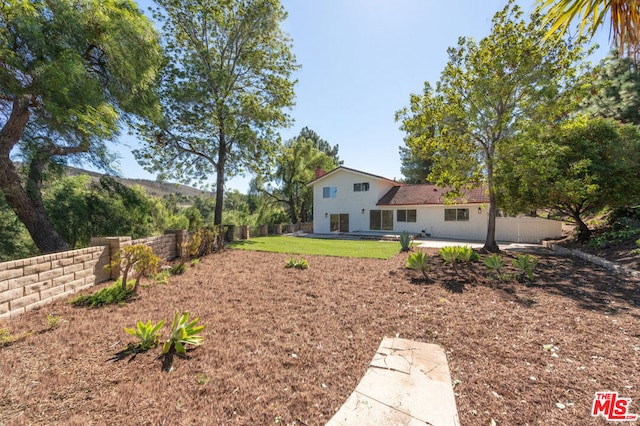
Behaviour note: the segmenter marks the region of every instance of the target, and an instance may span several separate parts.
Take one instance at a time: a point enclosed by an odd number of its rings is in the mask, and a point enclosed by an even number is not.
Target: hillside
[[[132,179],[119,177],[115,177],[118,181],[127,186],[141,186],[149,196],[158,197],[162,197],[169,194],[175,193],[181,195],[190,197],[201,196],[214,196],[212,192],[202,190],[181,184],[155,181],[144,179]],[[74,176],[84,174],[91,176],[93,179],[98,180],[103,174],[72,167],[67,167],[69,175]]]

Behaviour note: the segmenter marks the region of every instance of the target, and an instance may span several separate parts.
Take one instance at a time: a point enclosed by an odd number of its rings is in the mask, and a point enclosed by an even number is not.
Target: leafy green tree
[[[47,213],[57,232],[74,248],[88,246],[91,236],[115,236],[122,235],[131,236],[135,239],[152,235],[159,230],[154,219],[155,202],[139,187],[129,188],[110,176],[102,176],[98,183],[91,183],[91,178],[86,175],[64,177],[49,185],[44,194],[44,202]]]
[[[406,142],[408,146],[432,158],[434,164],[429,179],[440,185],[454,187],[453,196],[466,186],[485,183],[488,189],[489,205],[489,217],[484,249],[491,251],[499,250],[495,240],[495,223],[497,211],[496,184],[494,177],[495,164],[503,144],[532,122],[543,122],[562,115],[569,106],[562,88],[573,87],[577,71],[575,65],[583,56],[581,48],[563,40],[557,39],[544,40],[545,30],[541,28],[539,15],[532,15],[529,21],[522,20],[522,10],[511,1],[493,17],[491,34],[479,42],[461,37],[457,47],[448,49],[449,60],[434,91],[426,82],[423,95],[411,95],[410,107],[397,112],[396,118],[402,122],[401,128],[407,133]],[[424,128],[436,127],[434,132],[424,132]]]
[[[607,207],[620,207],[637,203],[640,196],[640,133],[634,125],[619,125],[614,121],[600,118],[592,119],[582,116],[549,127],[540,135],[535,135],[527,140],[522,140],[504,149],[497,178],[500,183],[501,192],[499,196],[502,205],[513,210],[552,208],[572,218],[577,223],[579,240],[589,239],[590,231],[584,221],[584,215]]]
[[[29,257],[37,254],[37,248],[30,237],[25,227],[5,201],[4,196],[0,192],[0,262]]]
[[[167,57],[160,92],[163,103],[163,121],[148,122],[139,129],[147,145],[136,152],[137,158],[147,169],[160,172],[160,178],[172,178],[188,182],[193,179],[205,181],[211,172],[216,174],[216,196],[214,225],[220,225],[222,220],[225,180],[244,171],[262,169],[267,159],[273,157],[276,138],[274,130],[290,124],[290,118],[283,110],[293,105],[294,97],[292,74],[297,68],[289,39],[281,30],[280,24],[287,16],[279,0],[229,0],[221,2],[210,0],[155,0],[160,7],[153,16],[163,24]]]
[[[558,32],[562,35],[568,30],[571,23],[574,19],[579,18],[580,36],[587,27],[590,37],[594,36],[598,28],[604,24],[605,18],[609,16],[613,38],[613,42],[617,45],[620,52],[625,51],[636,60],[640,43],[640,3],[635,0],[535,0],[538,4],[538,13],[547,10],[542,24],[551,24],[548,33],[549,37],[553,32]]]
[[[336,167],[332,157],[316,148],[312,140],[297,137],[286,142],[276,158],[277,167],[273,174],[266,176],[260,191],[267,196],[272,202],[285,206],[289,215],[289,220],[293,223],[309,221],[312,212],[313,194],[312,188],[306,185],[314,179],[316,169],[331,170]]]
[[[339,145],[331,146],[327,141],[323,139],[313,130],[305,126],[300,132],[296,139],[303,139],[310,140],[315,148],[332,158],[335,167],[341,166],[344,162],[339,159]]]
[[[620,57],[619,52],[613,51],[594,69],[594,74],[591,78],[591,89],[580,105],[580,109],[595,116],[614,119],[624,123],[631,123],[640,126],[640,74],[635,63],[629,57]]]
[[[81,175],[61,178],[49,184],[44,193],[44,201],[47,214],[56,230],[72,248],[87,247],[94,229],[91,218],[92,214],[89,210],[89,205],[88,201],[91,196],[91,177],[87,175]]]
[[[68,245],[56,231],[47,216],[42,199],[41,188],[46,169],[54,162],[72,161],[88,161],[106,168],[111,160],[106,144],[115,139],[123,119],[132,119],[140,115],[150,116],[154,114],[155,97],[150,89],[156,78],[161,56],[157,35],[152,25],[131,0],[5,0],[0,7],[0,188],[8,204],[24,224],[41,252],[49,252],[67,249]],[[27,169],[24,180],[10,157],[17,149]]]
[[[89,219],[91,226],[91,236],[114,236],[123,235],[130,236],[135,239],[153,235],[155,228],[153,220],[153,202],[140,187],[129,188],[110,176],[106,175],[101,177],[98,183],[93,186],[91,194],[87,201],[88,211],[90,212]]]
[[[417,184],[426,183],[431,172],[432,164],[432,159],[423,156],[418,152],[414,152],[410,147],[404,146],[399,147],[400,154],[401,166],[401,172],[405,179],[405,182],[411,184]]]

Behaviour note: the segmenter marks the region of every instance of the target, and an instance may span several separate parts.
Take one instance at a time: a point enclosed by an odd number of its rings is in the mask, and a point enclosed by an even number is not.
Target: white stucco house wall
[[[415,234],[422,233],[432,237],[473,240],[485,240],[488,220],[488,197],[484,188],[477,188],[467,191],[458,204],[444,204],[446,190],[430,184],[409,185],[369,173],[341,166],[326,173],[318,171],[315,179],[308,184],[313,187],[313,219],[314,233],[326,234],[335,233],[364,232],[399,233],[405,231]],[[508,218],[498,217],[496,223],[496,239],[500,241],[537,242],[547,238],[559,238],[562,234],[562,222],[529,217]]]

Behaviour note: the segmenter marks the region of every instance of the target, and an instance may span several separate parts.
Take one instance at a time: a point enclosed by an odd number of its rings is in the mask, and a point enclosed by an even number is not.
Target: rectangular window
[[[354,192],[365,192],[369,191],[369,183],[367,182],[363,182],[365,183],[354,183]]]
[[[445,209],[445,221],[469,221],[469,208],[463,208],[461,209]]]
[[[336,198],[337,192],[337,187],[323,187],[323,198]]]
[[[416,222],[417,218],[417,213],[415,209],[411,210],[397,210],[397,221],[400,222]]]
[[[393,210],[370,210],[370,230],[393,230]]]

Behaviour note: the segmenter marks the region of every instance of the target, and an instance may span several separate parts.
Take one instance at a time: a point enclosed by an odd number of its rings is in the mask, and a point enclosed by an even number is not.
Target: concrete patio
[[[459,422],[452,384],[445,353],[441,347],[437,345],[396,338],[384,338],[372,360],[367,371],[354,391],[326,426],[376,425],[395,426],[459,426]]]

